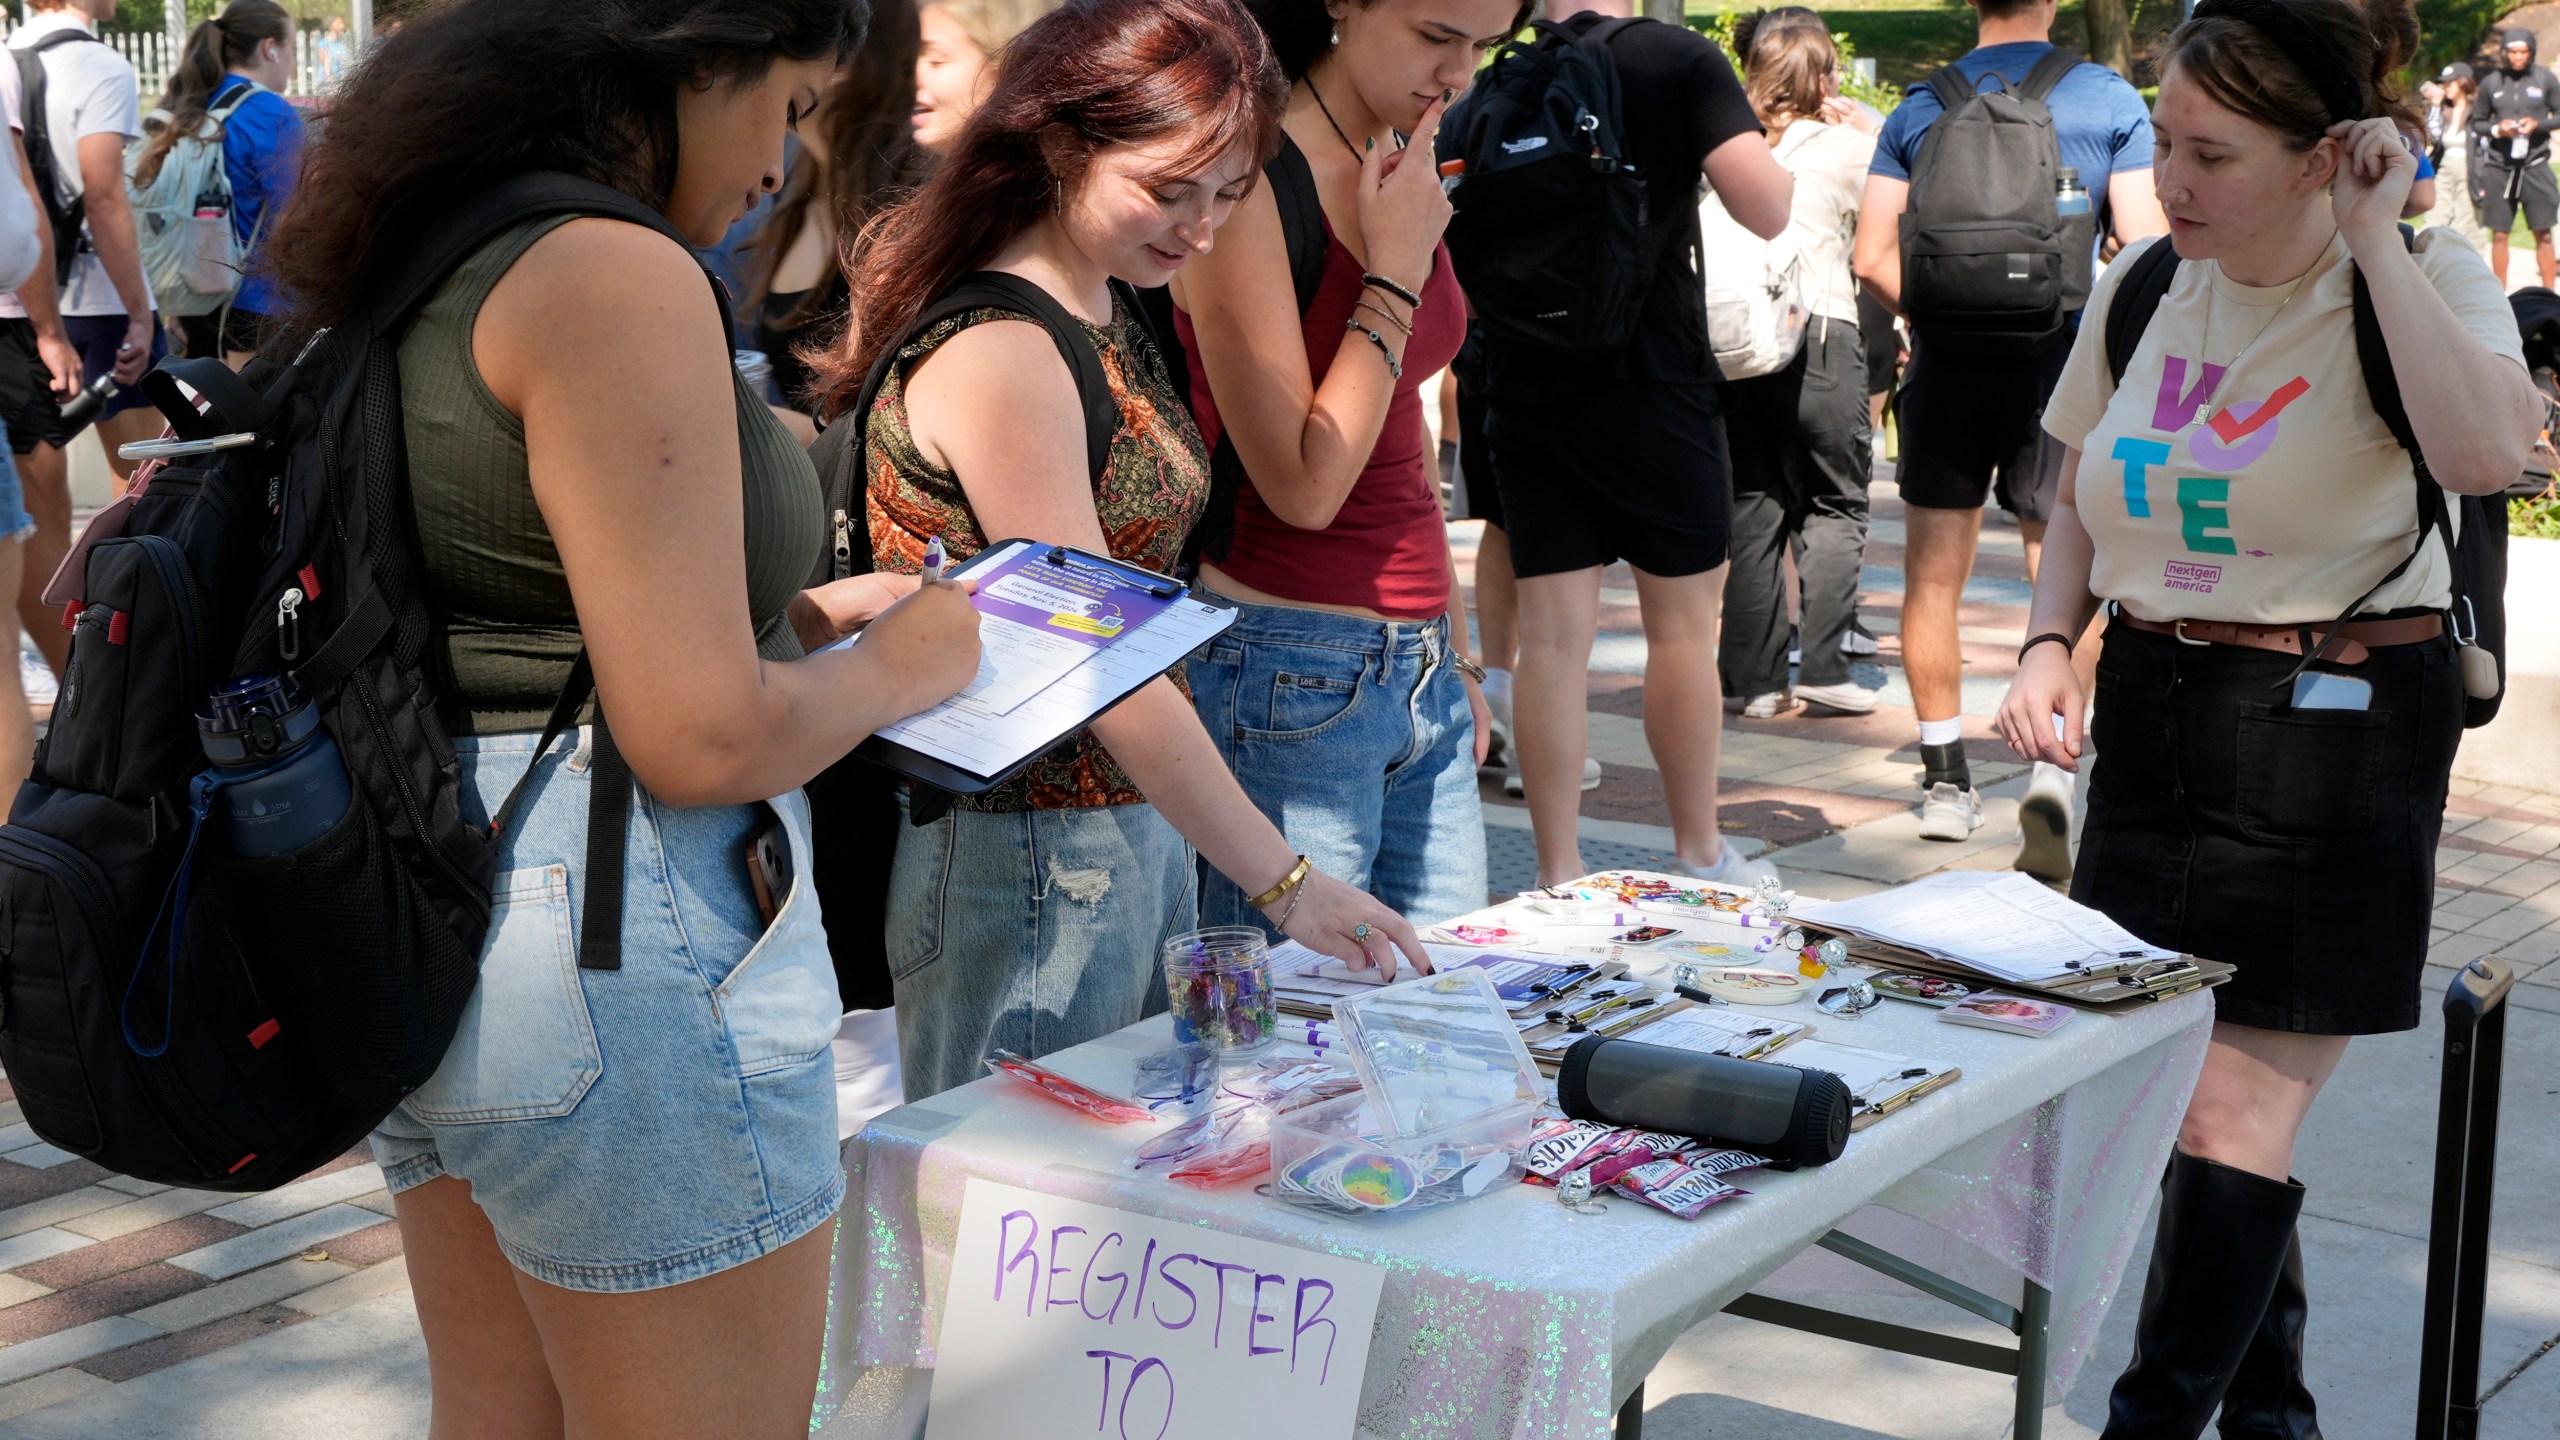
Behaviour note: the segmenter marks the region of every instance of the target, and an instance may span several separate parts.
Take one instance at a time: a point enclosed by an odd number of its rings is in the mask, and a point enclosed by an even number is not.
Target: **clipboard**
[[[1232,626],[1240,614],[1231,600],[1195,591],[1172,577],[1080,548],[1016,538],[994,542],[949,572],[950,576],[979,578],[991,570],[1012,567],[1017,551],[1027,547],[1038,560],[1023,564],[1026,571],[1040,563],[1102,573],[1170,604],[1110,643],[1126,643],[1153,625],[1180,619],[1191,641],[1159,665],[1121,677],[1098,702],[1074,705],[1072,716],[1056,717],[1029,727],[1037,742],[1012,746],[1004,762],[982,771],[898,738],[877,733],[858,744],[852,753],[903,776],[961,796],[981,793],[1008,781]],[[983,592],[972,600],[981,608],[982,625],[1004,617],[988,609]],[[911,726],[945,708],[940,706],[898,724]]]

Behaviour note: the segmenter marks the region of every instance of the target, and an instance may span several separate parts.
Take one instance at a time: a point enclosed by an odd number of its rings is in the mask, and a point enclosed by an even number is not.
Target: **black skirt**
[[[2285,680],[2294,658],[2245,648],[2197,645],[2120,624],[2109,626],[2098,671],[2094,734],[2097,753],[2071,895],[2117,920],[2149,943],[2237,966],[2235,979],[2215,992],[2220,1020],[2283,1032],[2346,1035],[2398,1032],[2419,1024],[2439,833],[2466,700],[2451,639],[2374,649],[2359,666],[2326,666],[2371,682],[2370,710],[2292,710]]]

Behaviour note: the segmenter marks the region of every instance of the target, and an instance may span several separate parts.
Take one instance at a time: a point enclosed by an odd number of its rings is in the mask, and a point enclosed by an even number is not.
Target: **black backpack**
[[[2061,331],[2069,315],[2084,306],[2092,283],[2095,209],[2066,219],[2056,205],[2062,165],[2056,127],[2045,99],[2081,58],[2057,47],[2045,54],[2013,90],[1991,73],[1994,89],[1980,90],[1952,64],[1926,82],[1946,112],[1927,128],[1916,157],[1906,208],[1900,218],[1901,309],[1915,332],[1944,354],[1985,358],[2020,358]]]
[[[1620,82],[1607,44],[1621,29],[1648,21],[1614,18],[1576,28],[1538,20],[1532,37],[1506,45],[1443,119],[1438,158],[1465,162],[1450,192],[1454,212],[1444,235],[1457,276],[1489,338],[1507,349],[1556,359],[1593,361],[1621,351],[1633,338],[1659,257],[1643,174],[1628,158],[1621,122]]]
[[[537,173],[503,182],[426,229],[366,312],[313,337],[289,363],[264,358],[236,376],[216,360],[167,361],[142,381],[181,439],[210,443],[151,475],[120,533],[89,548],[62,697],[0,839],[0,1055],[27,1123],[49,1142],[113,1170],[158,1183],[234,1191],[275,1187],[342,1153],[437,1068],[474,986],[491,909],[497,835],[526,787],[520,784],[487,829],[464,818],[459,763],[439,713],[407,480],[397,350],[407,320],[453,269],[506,227],[543,215],[610,215],[682,239],[658,214],[606,186]],[[194,720],[210,686],[234,676],[289,671],[313,700],[347,767],[353,803],[322,839],[272,859],[234,856],[212,802],[190,805],[190,781],[206,768]],[[620,845],[598,866],[592,828],[580,965],[618,965]],[[582,654],[554,711],[544,749],[577,716],[591,688]],[[627,774],[598,723],[596,811]]]
[[[70,43],[105,43],[88,30],[74,27],[55,31],[26,48],[13,50],[21,81],[21,127],[30,176],[40,198],[52,232],[56,286],[67,284],[81,248],[85,225],[85,193],[65,203],[61,198],[58,167],[50,140],[47,108],[48,76],[40,57],[42,53]]]
[[[2435,482],[2410,424],[2392,360],[2361,271],[2353,278],[2352,317],[2360,369],[2375,412],[2412,459],[2420,531],[2411,553],[2342,612],[2336,623],[2347,622],[2378,592],[2404,574],[2424,550],[2431,534],[2442,534],[2451,560],[2451,623],[2458,645],[2476,647],[2494,661],[2498,690],[2488,695],[2467,695],[2464,726],[2477,729],[2495,718],[2504,696],[2506,668],[2507,503],[2504,495],[2449,497],[2462,508],[2458,539],[2449,519],[2447,492]],[[2172,244],[2163,237],[2131,260],[2105,316],[2104,343],[2111,379],[2120,383],[2159,304],[2174,281],[2180,261]],[[2404,242],[2414,246],[2414,230],[2401,226]]]

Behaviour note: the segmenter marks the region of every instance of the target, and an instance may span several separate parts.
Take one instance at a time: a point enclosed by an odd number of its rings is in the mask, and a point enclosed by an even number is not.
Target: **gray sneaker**
[[[1982,821],[1982,805],[1979,791],[1942,782],[1928,786],[1919,810],[1919,833],[1922,838],[1943,841],[1966,840]]]
[[[2021,846],[2012,868],[2051,883],[2065,883],[2071,878],[2073,865],[2069,844],[2073,789],[2070,777],[2057,766],[2039,761],[2020,807]]]

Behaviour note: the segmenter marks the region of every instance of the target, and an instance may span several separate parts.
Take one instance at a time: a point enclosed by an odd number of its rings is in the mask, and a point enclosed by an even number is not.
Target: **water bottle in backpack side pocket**
[[[2076,167],[2062,167],[2058,174],[2055,203],[2057,216],[2067,221],[2075,217],[2088,217],[2091,213],[2092,201]]]
[[[208,789],[218,787],[233,853],[251,859],[282,855],[322,839],[346,812],[353,798],[343,755],[320,725],[319,710],[290,676],[262,672],[225,683],[210,692],[208,711],[198,714],[200,741],[213,768],[193,782],[199,808]]]

